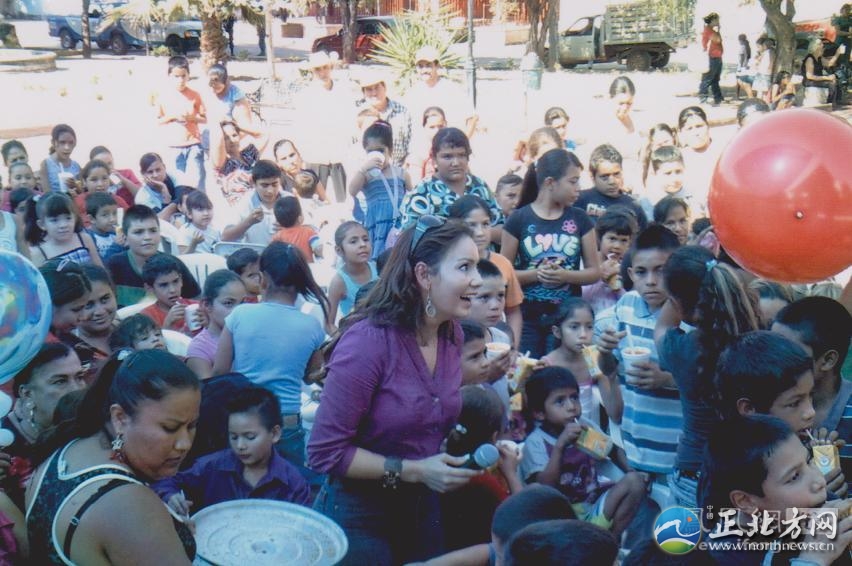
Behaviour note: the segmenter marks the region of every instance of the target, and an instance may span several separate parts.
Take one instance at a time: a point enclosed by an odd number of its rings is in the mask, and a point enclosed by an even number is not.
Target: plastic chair
[[[179,254],[179,243],[181,239],[180,231],[175,226],[168,222],[160,219],[159,224],[161,240],[160,246],[164,252],[175,256]]]
[[[181,357],[186,357],[191,338],[179,332],[163,328],[162,333],[167,350],[173,355]]]
[[[194,253],[176,256],[183,262],[195,278],[199,286],[203,289],[207,276],[212,272],[221,269],[227,269],[227,263],[225,258],[219,255],[208,253]]]
[[[313,276],[318,285],[327,293],[331,282],[333,278],[336,274],[336,270],[334,266],[328,264],[316,262],[309,264]]]
[[[238,250],[246,248],[255,250],[260,255],[267,246],[260,244],[255,244],[239,242],[219,242],[214,245],[213,250],[214,254],[221,256],[226,258]]]
[[[156,300],[147,298],[144,300],[136,304],[127,306],[117,310],[116,313],[116,320],[121,321],[133,315],[140,313],[144,309],[154,303]]]

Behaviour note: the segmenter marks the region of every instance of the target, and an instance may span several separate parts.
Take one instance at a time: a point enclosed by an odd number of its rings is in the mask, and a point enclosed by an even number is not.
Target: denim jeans
[[[697,480],[685,477],[677,468],[669,477],[669,484],[672,496],[675,505],[688,508],[698,508],[697,495],[697,490],[698,484]]]
[[[443,550],[443,535],[441,527],[439,499],[437,494],[421,484],[402,484],[396,489],[383,488],[380,480],[352,480],[329,477],[314,503],[314,509],[338,523],[347,535],[349,546],[348,552],[341,565],[363,566],[390,566],[414,561],[419,562],[441,554]]]
[[[189,146],[172,148],[175,166],[176,170],[181,172],[182,174],[178,176],[178,185],[185,185],[193,187],[205,193],[206,173],[204,159],[204,151],[201,144],[195,144]]]
[[[720,86],[720,81],[723,64],[721,58],[711,57],[709,60],[709,69],[706,73],[702,74],[699,90],[699,97],[704,101],[708,95],[708,90],[712,90],[714,100],[717,104],[722,101],[723,97]]]
[[[298,427],[281,429],[281,437],[276,444],[276,448],[279,454],[285,459],[298,467],[303,468],[305,463],[305,433],[300,424]]]
[[[539,359],[557,347],[557,340],[551,331],[552,324],[549,319],[556,314],[559,308],[559,304],[546,302],[532,301],[524,301],[521,305],[521,309],[523,321],[520,342],[520,353],[529,352],[532,358]]]

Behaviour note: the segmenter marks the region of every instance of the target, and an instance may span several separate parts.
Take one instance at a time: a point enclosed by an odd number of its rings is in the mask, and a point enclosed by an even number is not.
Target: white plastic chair
[[[212,272],[221,269],[227,269],[227,263],[225,258],[219,255],[208,253],[194,253],[176,256],[183,262],[195,278],[199,286],[203,289],[207,276]]]
[[[146,299],[138,303],[121,308],[116,311],[116,320],[121,321],[133,315],[140,313],[144,309],[152,304],[154,304],[155,300],[151,298],[146,298]]]
[[[331,282],[336,273],[335,266],[323,263],[316,262],[309,264],[313,276],[320,288],[327,293]]]
[[[226,258],[235,252],[240,249],[246,248],[255,250],[258,254],[262,253],[266,246],[261,244],[257,244],[238,242],[219,242],[214,245],[213,250],[214,254],[221,256]]]
[[[181,239],[180,231],[175,226],[168,222],[160,219],[159,224],[161,240],[160,245],[163,252],[173,255],[179,255],[179,243]]]
[[[173,355],[181,357],[186,357],[191,338],[179,332],[167,329],[163,329],[162,332],[167,350]]]

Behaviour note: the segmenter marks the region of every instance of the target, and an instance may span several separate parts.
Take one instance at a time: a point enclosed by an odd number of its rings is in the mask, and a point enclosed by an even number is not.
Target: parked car
[[[572,68],[581,63],[624,62],[630,71],[645,71],[651,68],[664,68],[676,47],[685,45],[692,34],[692,22],[686,18],[661,18],[657,7],[648,1],[608,6],[603,14],[580,18],[560,35],[558,61],[564,68]]]
[[[373,49],[375,44],[381,37],[381,30],[386,27],[391,27],[395,25],[395,19],[391,16],[377,16],[373,17],[357,17],[358,33],[355,40],[355,46],[356,58],[360,59],[367,58]],[[343,29],[336,33],[318,38],[312,44],[312,52],[324,51],[337,53],[339,57],[343,58]]]
[[[146,42],[151,48],[164,45],[176,53],[185,53],[200,49],[201,22],[197,20],[183,20],[151,25],[148,29],[127,19],[121,19],[114,23],[108,23],[105,17],[109,12],[124,5],[124,2],[110,3],[94,3],[90,5],[89,20],[91,40],[102,49],[110,49],[115,55],[122,55],[132,48],[138,49],[145,48]],[[82,33],[81,19],[79,15],[48,15],[49,36],[60,38],[60,44],[63,49],[73,49],[83,40]]]

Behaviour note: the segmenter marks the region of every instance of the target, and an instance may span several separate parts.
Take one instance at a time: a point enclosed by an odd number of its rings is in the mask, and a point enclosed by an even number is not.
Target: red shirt
[[[314,229],[305,225],[299,225],[286,228],[282,228],[272,237],[272,241],[276,241],[288,243],[300,249],[308,263],[312,263],[314,258],[314,254],[312,249],[318,240],[318,235]]]
[[[191,336],[197,333],[189,330],[184,319],[176,322],[169,327],[164,326],[165,321],[168,314],[168,310],[163,310],[156,302],[143,309],[140,313],[148,316],[156,323],[159,328],[173,330]],[[198,304],[198,301],[183,299],[184,304],[188,305],[193,304]]]
[[[705,26],[702,35],[702,48],[707,52],[709,57],[714,58],[721,58],[723,54],[723,49],[721,37],[711,26]],[[716,41],[711,40],[714,35],[717,37]]]

